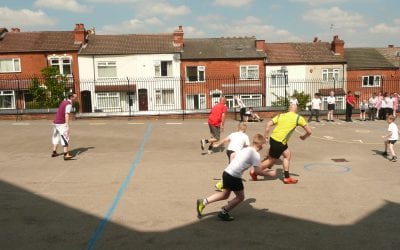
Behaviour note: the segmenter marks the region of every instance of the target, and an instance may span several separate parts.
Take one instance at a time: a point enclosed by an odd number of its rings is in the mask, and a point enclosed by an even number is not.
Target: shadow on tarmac
[[[204,217],[191,224],[165,231],[139,231],[129,228],[109,221],[95,243],[93,249],[400,249],[400,239],[398,234],[400,230],[400,204],[386,201],[384,205],[361,220],[351,225],[329,225],[268,212],[268,209],[256,209],[251,205],[256,199],[247,199],[232,213],[237,219],[231,222],[224,222],[217,219],[216,212],[206,213]],[[103,219],[40,196],[5,182],[0,182],[0,249],[87,249],[91,238]],[[193,218],[197,216],[193,205]],[[288,206],[296,206],[288,200]],[[318,212],[319,207],[315,209],[309,213]]]

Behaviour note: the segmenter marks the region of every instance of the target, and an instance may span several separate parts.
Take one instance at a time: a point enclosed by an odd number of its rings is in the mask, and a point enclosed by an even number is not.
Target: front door
[[[139,89],[138,92],[139,109],[139,111],[148,111],[148,100],[147,89]]]

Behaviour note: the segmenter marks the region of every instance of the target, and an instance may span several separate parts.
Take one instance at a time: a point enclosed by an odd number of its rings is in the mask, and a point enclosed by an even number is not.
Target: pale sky
[[[10,28],[17,27],[24,31],[30,31],[73,30],[76,23],[84,23],[86,28],[94,27],[97,34],[143,34],[172,33],[179,25],[183,26],[185,37],[213,37],[254,36],[258,39],[264,39],[268,42],[310,42],[316,37],[325,42],[330,42],[333,36],[337,35],[345,41],[345,47],[386,47],[390,44],[400,47],[400,1],[396,0],[280,0],[276,1],[254,0],[116,0],[1,0],[0,5],[0,27]]]

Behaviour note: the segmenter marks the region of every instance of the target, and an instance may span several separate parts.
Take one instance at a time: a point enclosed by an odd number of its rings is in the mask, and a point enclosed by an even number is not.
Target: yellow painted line
[[[143,125],[144,123],[135,122],[133,123],[129,123],[127,124],[134,125]]]
[[[175,123],[169,122],[171,123],[164,123],[167,125],[180,125],[183,123]]]

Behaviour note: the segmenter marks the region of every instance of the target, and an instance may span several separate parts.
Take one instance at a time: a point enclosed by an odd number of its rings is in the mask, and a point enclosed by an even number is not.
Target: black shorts
[[[230,150],[226,150],[226,153],[228,157],[228,161],[230,164],[230,158],[233,153],[235,153],[235,151]]]
[[[394,144],[398,141],[396,140],[388,140],[388,143],[390,144]]]
[[[269,143],[270,145],[269,156],[273,157],[271,158],[279,159],[282,154],[288,147],[288,145],[277,141],[271,138],[270,137]]]
[[[210,134],[211,132],[212,137],[218,140],[219,142],[220,138],[220,127],[214,126],[209,124]]]
[[[328,104],[328,110],[335,110],[335,104]]]
[[[244,190],[244,188],[243,183],[241,178],[234,177],[224,171],[222,176],[223,182],[223,188],[228,190],[235,191],[240,191]]]

